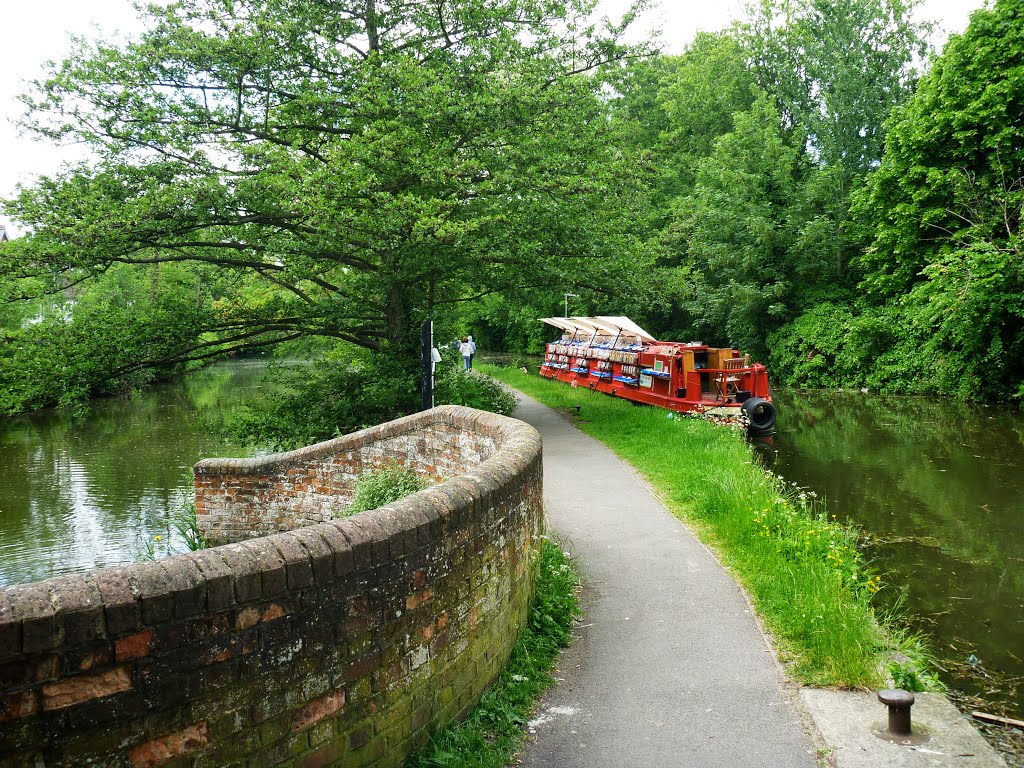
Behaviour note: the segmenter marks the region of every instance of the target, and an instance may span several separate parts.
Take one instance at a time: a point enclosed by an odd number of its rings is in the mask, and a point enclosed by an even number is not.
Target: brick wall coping
[[[539,434],[527,424],[507,417],[462,406],[444,405],[316,444],[289,451],[252,458],[215,458],[203,459],[193,466],[197,475],[228,473],[247,475],[267,474],[285,467],[322,459],[344,451],[372,444],[382,440],[416,431],[430,424],[445,424],[476,432],[483,433],[500,440],[506,452],[515,444],[522,440],[539,445]],[[479,466],[500,458],[496,456]]]
[[[443,406],[295,451],[248,459],[207,459],[196,464],[196,474],[230,471],[255,475],[295,463],[327,456],[343,448],[410,431],[435,422],[492,435],[496,443],[496,453],[458,477],[451,478],[390,505],[355,516],[154,561],[100,569],[0,588],[0,661],[55,650],[68,643],[102,641],[164,623],[233,608],[267,599],[322,579],[343,578],[362,562],[383,556],[397,557],[439,529],[440,518],[467,508],[478,515],[491,508],[491,496],[502,493],[511,480],[541,459],[541,437],[534,428],[517,420],[461,406]]]

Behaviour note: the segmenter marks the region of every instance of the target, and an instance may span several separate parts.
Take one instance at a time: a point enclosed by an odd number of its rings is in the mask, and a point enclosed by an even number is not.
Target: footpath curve
[[[544,449],[544,499],[549,529],[563,540],[581,566],[585,581],[583,596],[585,617],[573,646],[563,655],[556,674],[560,682],[548,692],[530,729],[531,736],[520,760],[526,768],[780,768],[816,766],[815,747],[794,697],[739,586],[685,526],[664,509],[641,479],[606,447],[573,427],[558,413],[517,392],[519,406],[514,416],[534,426],[542,434]]]

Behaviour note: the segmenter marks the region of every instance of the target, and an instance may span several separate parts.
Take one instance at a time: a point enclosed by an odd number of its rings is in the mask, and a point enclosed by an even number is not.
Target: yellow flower
[[[162,541],[162,536],[160,535],[156,535],[155,537],[155,541]]]

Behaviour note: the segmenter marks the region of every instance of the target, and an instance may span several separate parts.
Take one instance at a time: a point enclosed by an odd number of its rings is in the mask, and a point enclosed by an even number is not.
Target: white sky
[[[60,59],[69,49],[68,34],[95,37],[97,28],[107,37],[137,31],[141,27],[130,0],[5,0],[0,25],[0,198],[13,194],[16,182],[30,182],[36,174],[55,172],[61,161],[81,157],[81,151],[73,147],[56,148],[19,134],[14,123],[24,110],[16,96],[25,91],[27,82],[42,75],[44,61]],[[699,30],[713,31],[725,27],[742,12],[743,0],[661,0],[661,8],[641,20],[641,29],[661,26],[663,44],[670,52],[679,52]],[[918,17],[938,22],[942,30],[935,42],[943,40],[946,34],[963,30],[972,11],[982,6],[985,0],[922,0]],[[628,5],[628,0],[602,0],[601,11],[615,16]]]

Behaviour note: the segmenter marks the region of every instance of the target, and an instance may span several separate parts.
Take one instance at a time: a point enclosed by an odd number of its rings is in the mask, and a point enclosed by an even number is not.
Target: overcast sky
[[[79,156],[73,148],[58,149],[20,135],[13,123],[22,113],[22,107],[16,96],[26,89],[25,82],[41,76],[45,60],[60,59],[69,49],[68,34],[95,37],[98,27],[106,38],[118,33],[132,33],[141,28],[130,0],[13,0],[6,3],[0,25],[0,184],[0,197],[12,195],[16,182],[28,182],[36,174],[54,172],[61,161]],[[641,20],[641,30],[662,27],[662,43],[670,51],[679,52],[698,30],[719,30],[738,16],[743,5],[742,0],[662,0],[662,7]],[[937,21],[943,30],[937,44],[949,33],[963,31],[971,11],[982,6],[984,0],[923,0],[919,13],[921,18]],[[629,0],[602,0],[602,11],[611,14],[621,13]]]

